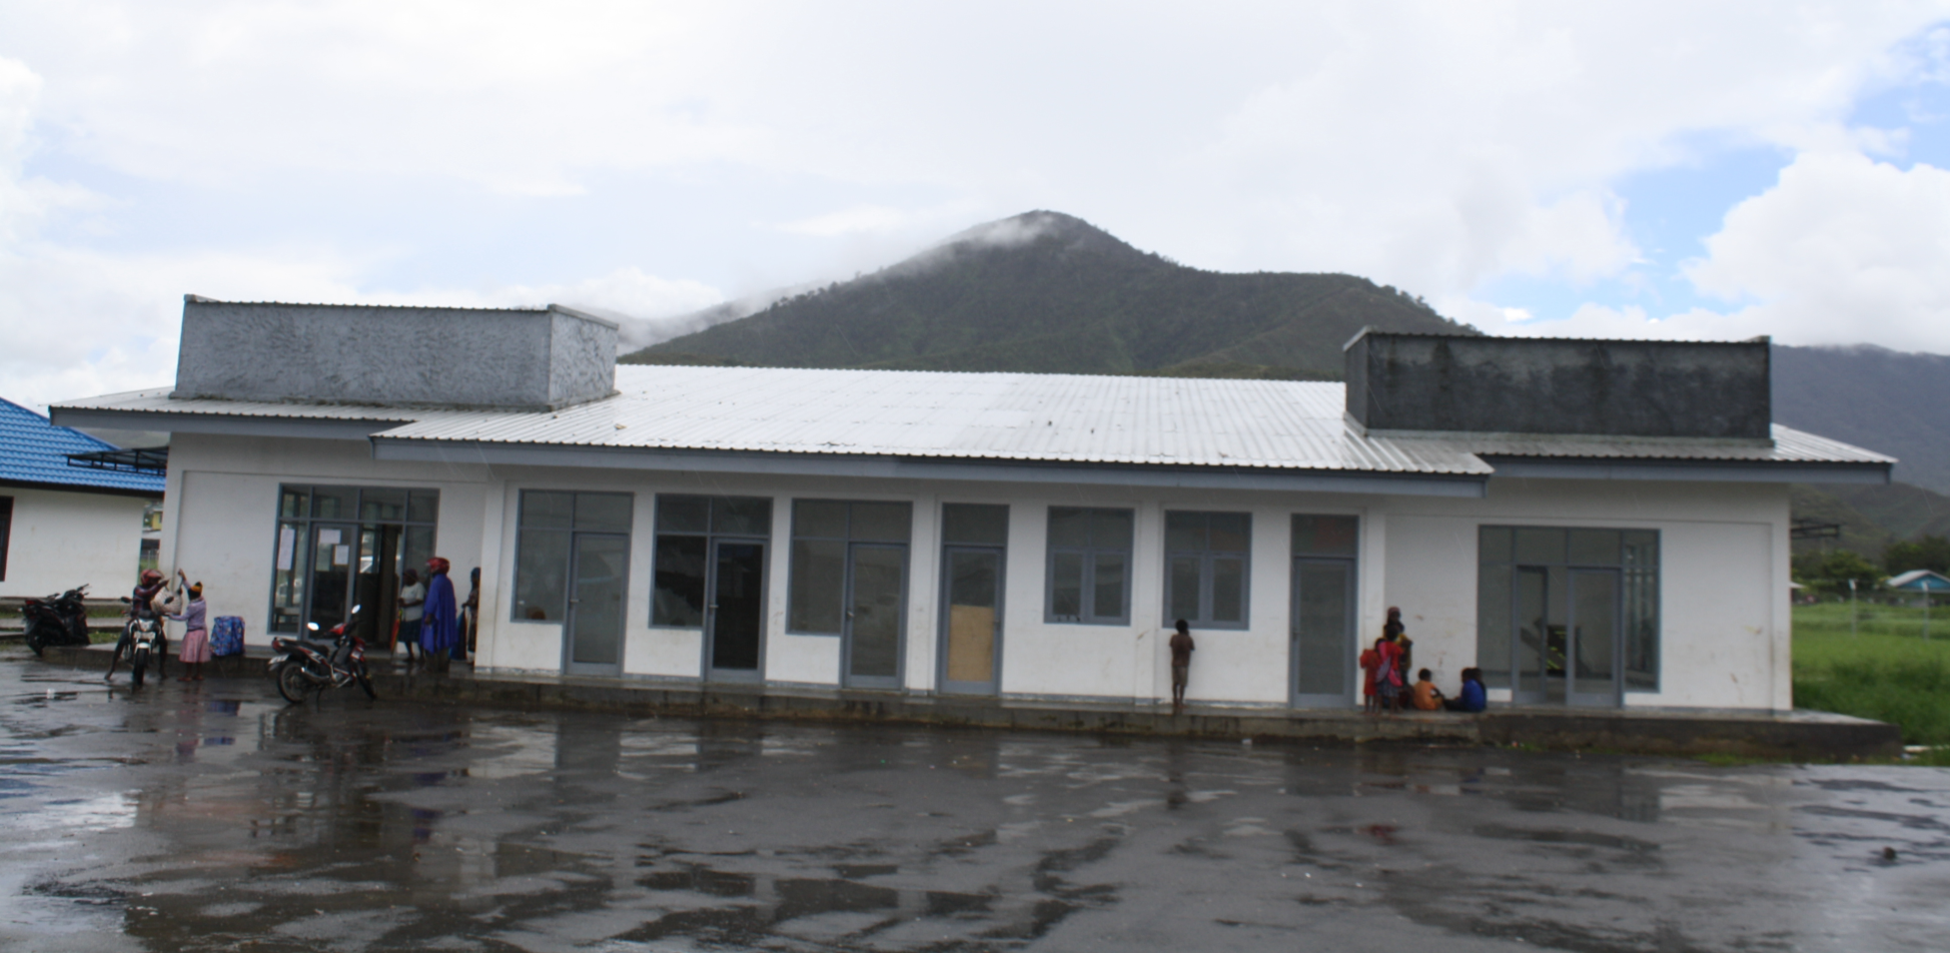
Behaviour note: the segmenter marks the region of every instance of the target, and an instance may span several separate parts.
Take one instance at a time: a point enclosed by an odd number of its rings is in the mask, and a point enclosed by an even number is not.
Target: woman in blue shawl
[[[425,658],[439,670],[446,670],[450,651],[459,642],[459,625],[454,587],[448,576],[450,564],[447,559],[435,556],[428,561],[429,578],[420,633],[420,643],[425,653]]]

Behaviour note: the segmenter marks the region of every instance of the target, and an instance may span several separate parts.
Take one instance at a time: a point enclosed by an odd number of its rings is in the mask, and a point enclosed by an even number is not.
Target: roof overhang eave
[[[180,433],[198,433],[232,436],[357,440],[413,422],[409,419],[360,419],[290,416],[217,414],[163,411],[142,411],[56,406],[49,409],[52,423],[68,427]]]
[[[466,465],[565,467],[775,475],[1066,484],[1373,494],[1483,498],[1489,474],[1413,473],[1376,471],[1118,464],[747,451],[724,451],[410,439],[375,434],[370,438],[374,459]]]
[[[1494,477],[1596,480],[1625,480],[1702,482],[1889,484],[1894,463],[1883,461],[1666,460],[1652,460],[1636,458],[1584,458],[1528,457],[1483,454],[1479,457],[1495,469]]]
[[[165,498],[164,489],[152,489],[62,483],[47,481],[17,480],[0,478],[0,488],[37,490],[91,495],[128,497],[158,500]]]

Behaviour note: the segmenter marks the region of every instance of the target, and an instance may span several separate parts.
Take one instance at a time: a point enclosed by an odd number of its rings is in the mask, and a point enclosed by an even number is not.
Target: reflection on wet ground
[[[1542,948],[1588,951],[1944,949],[1950,940],[1950,773],[1934,769],[1770,766],[1724,769],[1669,759],[1540,755],[1482,749],[1329,749],[970,732],[800,727],[453,709],[340,695],[290,708],[254,679],[110,690],[81,672],[0,660],[0,947],[39,950],[1161,950],[1370,949],[1439,943],[1446,950]]]

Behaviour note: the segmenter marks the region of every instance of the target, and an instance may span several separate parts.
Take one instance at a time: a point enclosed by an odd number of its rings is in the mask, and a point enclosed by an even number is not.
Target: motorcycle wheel
[[[303,702],[314,686],[308,676],[303,672],[301,664],[293,660],[280,667],[275,678],[279,693],[289,702],[295,704]]]
[[[43,652],[43,647],[46,643],[41,625],[36,625],[27,634],[25,640],[27,645],[37,657],[42,656]]]
[[[357,680],[361,688],[370,700],[376,698],[376,692],[368,675],[363,670],[357,675]]]
[[[146,653],[142,653],[131,660],[131,686],[138,689],[143,685],[147,663]]]

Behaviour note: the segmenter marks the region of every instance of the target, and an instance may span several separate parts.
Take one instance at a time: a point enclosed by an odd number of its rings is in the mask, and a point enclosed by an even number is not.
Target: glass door
[[[359,541],[359,524],[324,523],[312,523],[310,546],[310,578],[306,593],[308,604],[305,619],[317,624],[322,632],[327,632],[344,621],[350,606],[355,570],[355,546]]]
[[[904,627],[904,606],[906,546],[856,543],[849,545],[842,656],[847,687],[896,688],[900,686],[902,636]]]
[[[1003,554],[1002,549],[949,547],[944,552],[943,574],[942,663],[940,683],[943,692],[966,694],[996,694],[1001,645],[1002,594],[1001,589]]]
[[[1621,574],[1616,569],[1574,569],[1569,571],[1569,660],[1566,691],[1569,705],[1585,707],[1618,707],[1622,701],[1618,662]]]
[[[1349,559],[1295,558],[1293,567],[1291,620],[1290,667],[1291,698],[1294,707],[1344,708],[1353,704],[1351,653],[1356,639],[1355,616],[1355,562]]]
[[[758,542],[719,540],[713,542],[710,566],[709,599],[705,608],[705,635],[707,642],[707,678],[716,681],[758,681],[760,671],[764,584],[765,546]]]
[[[568,674],[620,674],[627,588],[627,561],[630,538],[626,535],[575,533],[566,624]]]

